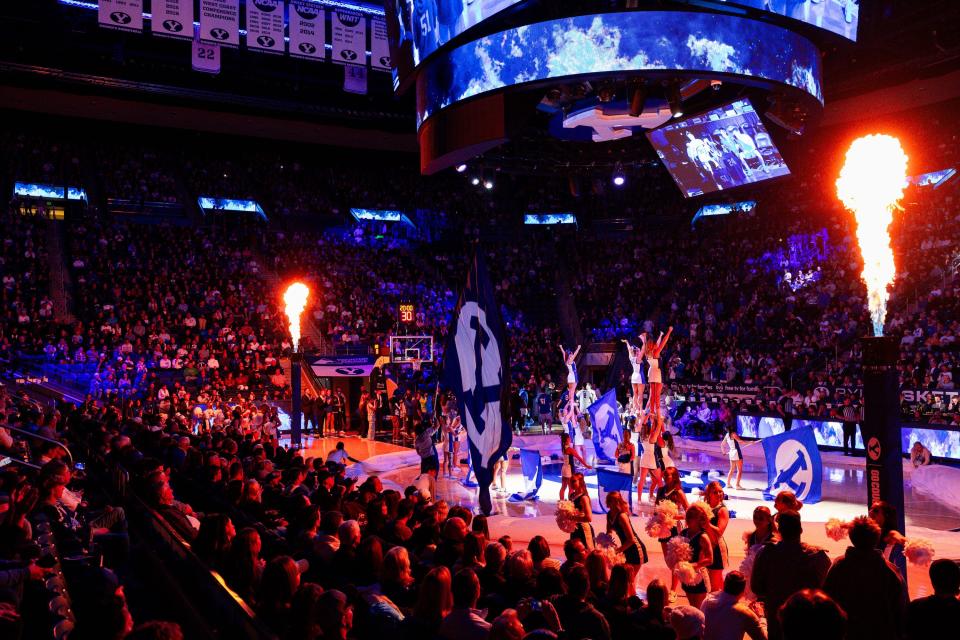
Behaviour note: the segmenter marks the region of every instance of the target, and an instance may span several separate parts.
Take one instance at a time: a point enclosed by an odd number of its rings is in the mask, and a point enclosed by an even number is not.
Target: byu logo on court
[[[801,500],[805,499],[810,491],[813,481],[813,467],[808,449],[802,443],[796,440],[784,440],[777,449],[775,458],[777,471],[776,478],[771,489],[771,493],[781,490],[790,490]]]

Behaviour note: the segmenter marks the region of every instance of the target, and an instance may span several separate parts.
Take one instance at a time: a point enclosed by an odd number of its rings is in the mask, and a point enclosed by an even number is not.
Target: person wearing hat
[[[71,603],[76,616],[76,627],[69,637],[75,640],[118,640],[126,636],[133,628],[133,619],[127,607],[123,587],[115,574],[108,569],[97,567],[86,567],[74,578],[78,588],[70,590]]]
[[[704,636],[705,617],[703,612],[696,608],[688,605],[680,605],[672,608],[670,615],[670,623],[676,634],[678,640],[701,640]]]
[[[700,607],[705,617],[705,627],[704,640],[742,640],[745,634],[752,640],[766,640],[766,635],[761,626],[759,617],[747,606],[741,602],[746,586],[746,579],[740,571],[731,571],[724,578],[722,591],[709,594]]]

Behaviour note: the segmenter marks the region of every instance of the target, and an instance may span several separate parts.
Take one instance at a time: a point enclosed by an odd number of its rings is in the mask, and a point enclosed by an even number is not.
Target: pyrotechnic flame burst
[[[299,282],[294,282],[286,290],[283,297],[285,305],[285,312],[289,321],[289,329],[293,343],[294,352],[298,351],[301,335],[300,317],[306,306],[306,302],[309,294],[309,290],[307,286]]]
[[[888,286],[893,282],[896,271],[893,252],[890,245],[889,227],[892,221],[894,210],[899,208],[899,202],[907,185],[907,156],[896,138],[881,134],[872,134],[855,140],[847,152],[844,165],[836,182],[837,194],[844,206],[853,212],[857,223],[856,232],[864,264],[862,278],[867,286],[868,302],[875,337],[883,335],[883,328],[889,295]]]

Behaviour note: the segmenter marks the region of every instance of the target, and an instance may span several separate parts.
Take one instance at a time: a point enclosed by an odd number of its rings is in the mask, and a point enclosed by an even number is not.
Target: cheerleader
[[[752,515],[752,519],[755,527],[754,531],[748,534],[745,541],[747,551],[757,545],[766,545],[775,543],[778,538],[778,533],[776,524],[770,510],[767,506],[761,505],[755,508]]]
[[[881,529],[881,536],[877,546],[883,557],[897,568],[903,578],[905,574],[906,562],[904,550],[906,540],[902,533],[896,530],[898,518],[896,508],[888,502],[877,500],[871,506],[868,513],[870,518],[874,520]]]
[[[803,506],[803,502],[799,500],[793,492],[788,490],[782,490],[776,496],[774,502],[774,508],[778,515],[786,511],[793,511],[799,513]]]
[[[689,505],[683,489],[679,473],[676,467],[669,467],[665,470],[663,486],[657,490],[656,499],[656,505],[669,500],[678,507],[678,518],[682,520]],[[671,529],[669,535],[658,539],[665,558],[667,558],[667,544],[671,538],[680,534],[675,524]],[[672,571],[674,567],[670,566],[672,578],[669,596],[669,601],[673,602],[676,597],[676,591],[679,585],[679,577]]]
[[[640,338],[642,346],[638,348],[630,344],[629,340],[623,339],[622,342],[627,346],[632,372],[631,376],[632,394],[631,405],[632,411],[636,416],[641,412],[643,405],[643,400],[644,388],[647,382],[647,377],[643,365],[643,360],[645,356],[646,346],[646,335],[641,333]]]
[[[728,563],[728,550],[723,536],[731,518],[729,512],[723,501],[724,491],[718,482],[714,481],[708,484],[704,492],[704,500],[711,510],[708,529],[711,533],[712,547],[712,560],[708,567],[710,586],[711,591],[721,591],[723,584],[723,571]]]
[[[562,345],[558,345],[568,371],[566,380],[568,391],[568,395],[567,404],[575,404],[575,397],[578,380],[575,361],[582,345],[578,345],[574,351],[567,351]]]
[[[661,333],[657,341],[653,346],[648,346],[644,341],[644,346],[649,367],[647,377],[650,390],[647,411],[653,413],[656,417],[660,417],[661,408],[662,374],[659,363],[659,357],[666,346],[672,333],[673,328],[671,325],[665,335]]]
[[[608,534],[616,534],[620,542],[618,552],[623,554],[628,571],[631,591],[635,590],[635,581],[642,565],[648,561],[648,554],[644,544],[634,529],[630,517],[628,503],[619,491],[613,491],[607,494],[605,502],[608,508],[606,530]]]
[[[518,451],[518,449],[512,448],[508,448],[501,457],[494,462],[492,477],[493,481],[492,488],[496,493],[507,494],[506,482],[507,472],[509,468],[510,460],[510,454],[514,451]]]
[[[686,529],[680,534],[687,539],[692,551],[692,562],[698,574],[703,575],[713,559],[711,534],[708,529],[709,525],[708,514],[700,504],[693,504],[687,511],[685,517]],[[705,599],[708,589],[706,580],[701,577],[698,583],[692,585],[682,584],[682,589],[686,594],[691,606],[699,608]]]
[[[729,463],[729,468],[727,482],[727,487],[732,487],[738,490],[742,490],[741,482],[743,467],[743,455],[741,445],[744,441],[739,436],[736,432],[736,424],[728,425],[726,434],[721,442],[721,451],[728,455]],[[759,440],[749,443],[744,443],[744,447],[759,442]],[[736,484],[733,486],[732,479],[736,474]]]
[[[575,518],[578,522],[576,529],[570,534],[570,539],[581,541],[588,552],[595,548],[595,534],[592,524],[592,508],[583,473],[572,473],[570,480],[571,501],[578,512]]]
[[[574,447],[582,459],[586,459],[585,440],[582,425],[583,417],[576,403],[572,404],[567,403],[558,409],[562,425],[565,427]]]
[[[451,406],[443,419],[443,425],[442,430],[446,438],[446,442],[443,448],[444,456],[444,466],[445,474],[449,477],[453,477],[455,467],[459,471],[458,457],[460,446],[459,436],[462,430],[461,420],[456,409]]]
[[[617,445],[616,452],[616,457],[618,469],[621,473],[628,473],[632,479],[635,475],[634,463],[636,456],[636,450],[634,445],[631,441],[631,432],[628,428],[623,430],[623,440]]]
[[[591,468],[582,457],[570,443],[570,436],[564,432],[560,437],[561,439],[561,455],[562,459],[561,476],[561,486],[559,496],[559,500],[564,500],[568,486],[570,487],[572,497],[574,490],[572,483],[572,479],[574,475],[575,464],[575,460],[579,461],[584,467]]]
[[[656,490],[660,486],[663,472],[666,468],[675,466],[666,449],[664,440],[662,436],[663,428],[662,418],[656,418],[648,413],[643,419],[640,438],[642,449],[640,460],[640,471],[637,485],[638,499],[642,501],[643,489],[647,473],[650,473],[651,481],[648,495],[649,502],[653,502]]]

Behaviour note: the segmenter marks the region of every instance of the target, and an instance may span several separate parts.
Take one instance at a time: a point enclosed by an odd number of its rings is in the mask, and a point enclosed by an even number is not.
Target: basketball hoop
[[[417,358],[415,358],[410,361],[411,362],[412,370],[415,372],[419,372],[421,369],[421,360]]]

